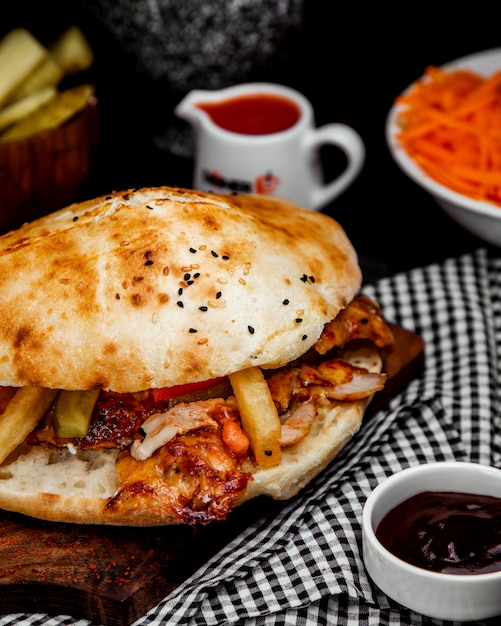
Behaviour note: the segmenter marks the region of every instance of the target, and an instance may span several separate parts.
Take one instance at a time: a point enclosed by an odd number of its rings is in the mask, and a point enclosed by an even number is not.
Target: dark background
[[[301,90],[313,103],[317,124],[342,121],[354,127],[362,135],[367,151],[365,167],[354,185],[324,210],[342,223],[357,249],[366,282],[470,251],[485,244],[464,231],[442,212],[424,192],[402,174],[389,155],[384,138],[384,123],[394,98],[430,64],[439,65],[464,55],[501,45],[501,33],[495,3],[477,2],[466,10],[455,3],[437,2],[433,5],[394,3],[390,9],[376,4],[295,1],[295,12],[301,11],[301,19],[290,22],[284,17],[269,55],[262,56],[246,71],[233,76],[224,73],[224,68],[209,67],[198,80],[221,71],[221,83],[266,80],[283,83]],[[174,89],[166,78],[149,71],[159,60],[142,57],[142,49],[149,41],[146,24],[140,32],[125,14],[115,30],[109,0],[48,0],[11,3],[4,1],[0,10],[0,36],[15,26],[25,26],[44,43],[56,37],[67,25],[78,23],[92,44],[96,57],[94,72],[100,103],[102,122],[102,149],[92,176],[80,195],[87,197],[129,187],[160,184],[191,186],[191,157],[177,155],[155,140],[182,95],[178,86]],[[177,35],[180,65],[191,63],[181,43],[202,39],[207,31],[179,9],[212,7],[220,13],[225,3],[190,0],[174,2],[160,2],[167,14],[166,41]],[[245,23],[228,25],[233,35],[231,45],[239,52],[239,27],[249,33],[258,11],[272,11],[280,0],[250,1]],[[327,176],[339,167],[339,155],[325,151]],[[196,26],[195,30],[179,20],[183,15]],[[205,85],[188,84],[185,91]]]

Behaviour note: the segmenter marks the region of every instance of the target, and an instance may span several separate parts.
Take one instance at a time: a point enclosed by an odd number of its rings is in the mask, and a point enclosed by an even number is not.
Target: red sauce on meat
[[[114,447],[122,441],[126,446],[140,427],[144,420],[156,412],[165,411],[165,404],[154,401],[153,394],[149,392],[134,394],[107,392],[102,392],[96,404],[87,437],[73,440],[75,447],[80,449],[102,447]]]

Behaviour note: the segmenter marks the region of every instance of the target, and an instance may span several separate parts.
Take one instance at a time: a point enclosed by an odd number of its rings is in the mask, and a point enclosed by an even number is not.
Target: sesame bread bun
[[[287,201],[254,196],[217,196],[191,191],[162,187],[121,192],[71,206],[0,237],[0,385],[29,386],[81,390],[95,388],[128,392],[210,379],[252,366],[277,368],[304,354],[317,340],[323,328],[359,292],[361,277],[356,255],[341,226],[323,214],[297,208]]]

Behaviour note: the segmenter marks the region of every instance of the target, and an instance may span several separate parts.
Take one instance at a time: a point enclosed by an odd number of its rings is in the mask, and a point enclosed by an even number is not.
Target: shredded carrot
[[[397,120],[400,128],[398,139],[409,156],[431,177],[453,190],[477,199],[501,206],[501,70],[486,78],[468,70],[446,70],[433,66],[425,68],[424,76],[394,102],[401,107]]]

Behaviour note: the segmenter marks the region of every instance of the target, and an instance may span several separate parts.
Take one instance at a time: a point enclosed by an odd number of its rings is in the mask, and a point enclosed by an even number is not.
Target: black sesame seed
[[[187,281],[191,278],[191,275],[189,273],[185,273],[184,276],[184,280]]]
[[[315,283],[315,278],[314,276],[310,276],[309,278],[312,283]]]
[[[176,303],[180,308],[184,308],[184,303],[181,301],[177,301],[177,303]]]
[[[303,341],[307,339],[307,335],[303,335],[302,338]]]
[[[255,330],[253,327],[249,325],[248,328],[248,330],[250,334],[254,334]]]
[[[230,257],[227,255],[223,255],[222,258],[224,260],[229,260]]]
[[[297,318],[296,317],[295,322],[299,324],[300,323],[304,320],[301,318]]]
[[[307,282],[308,278],[305,273],[304,275],[303,273],[303,275],[300,280],[303,282]]]
[[[218,253],[213,250],[212,249],[211,253],[213,257],[217,257],[219,256]]]
[[[183,288],[182,287],[178,289],[178,295],[181,296],[183,292]]]
[[[289,303],[289,299],[284,299],[282,303],[284,304],[282,305],[288,305]]]
[[[272,450],[266,449],[265,451],[264,449],[264,454],[267,456],[272,456],[273,454]]]
[[[200,310],[204,312],[205,312],[209,309],[208,308],[207,306],[200,306],[199,309]]]
[[[216,294],[216,299],[217,299],[221,298],[222,294],[221,290],[220,292],[219,290]]]
[[[196,281],[192,280],[188,280],[187,283],[187,285],[191,285]]]
[[[190,333],[196,333],[199,331],[195,330],[197,329],[191,328],[189,330]]]
[[[200,273],[198,272],[196,273],[195,273],[193,277],[195,278],[195,279],[200,277]]]
[[[189,248],[189,251],[192,253],[196,253],[196,249],[192,248]]]
[[[154,262],[151,260],[147,260],[144,265],[147,266],[149,266],[153,264]]]
[[[155,209],[151,206],[150,205],[146,205],[146,209],[147,207],[149,210],[153,210]]]
[[[116,293],[116,296],[115,296],[118,301],[120,298],[120,294]]]
[[[74,216],[73,218],[73,222],[76,222],[79,218],[78,216]]]

